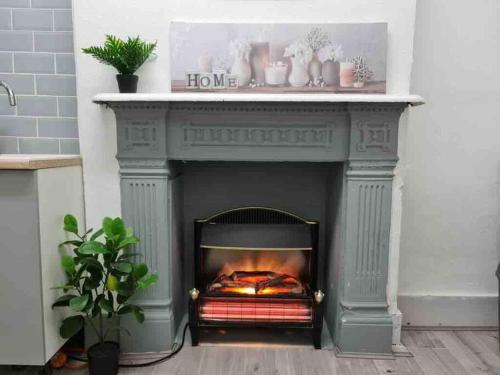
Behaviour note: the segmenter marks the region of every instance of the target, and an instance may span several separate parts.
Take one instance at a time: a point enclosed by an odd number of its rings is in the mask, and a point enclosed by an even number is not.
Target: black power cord
[[[158,364],[163,362],[175,356],[183,347],[188,326],[188,323],[186,323],[183,330],[182,339],[180,345],[173,350],[172,352],[165,356],[155,360],[147,362],[134,364],[119,364],[119,367],[124,368],[133,368],[146,367]],[[84,362],[88,362],[88,358],[78,357],[68,355],[68,358],[79,361]]]

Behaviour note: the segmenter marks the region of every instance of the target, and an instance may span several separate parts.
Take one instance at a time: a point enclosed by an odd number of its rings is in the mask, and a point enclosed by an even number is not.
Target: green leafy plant
[[[142,308],[127,301],[139,290],[147,288],[159,280],[157,275],[149,273],[147,265],[143,263],[135,263],[132,259],[140,255],[128,252],[127,248],[138,243],[138,238],[134,236],[132,228],[127,228],[121,218],[112,219],[107,217],[102,220],[102,227],[95,232],[91,229],[80,236],[76,217],[67,214],[64,218],[64,230],[76,238],[62,243],[61,246],[70,247],[75,255],[62,255],[61,263],[67,277],[67,284],[55,288],[63,290],[65,294],[56,300],[52,307],[68,307],[75,314],[63,320],[60,329],[60,335],[64,338],[69,338],[79,331],[87,323],[94,330],[101,344],[105,341],[107,335],[114,330],[125,329],[117,325],[104,329],[103,318],[111,318],[117,315],[133,314],[139,323],[144,322],[144,313]]]
[[[151,55],[157,46],[157,42],[152,43],[148,43],[142,40],[138,36],[134,38],[129,37],[126,41],[112,35],[106,35],[106,39],[103,46],[93,46],[82,49],[83,53],[88,54],[92,56],[104,64],[113,66],[120,74],[129,75],[134,74]]]

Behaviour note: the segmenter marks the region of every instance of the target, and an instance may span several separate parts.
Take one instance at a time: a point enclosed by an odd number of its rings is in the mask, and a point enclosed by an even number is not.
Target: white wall
[[[437,0],[419,0],[417,4],[414,61],[411,90],[426,97],[427,104],[411,110],[406,140],[401,249],[400,253],[399,304],[407,323],[419,325],[467,325],[480,324],[493,325],[496,319],[495,298],[498,286],[494,273],[499,260],[500,230],[500,79],[497,71],[500,61],[500,2],[496,0],[467,1]]]

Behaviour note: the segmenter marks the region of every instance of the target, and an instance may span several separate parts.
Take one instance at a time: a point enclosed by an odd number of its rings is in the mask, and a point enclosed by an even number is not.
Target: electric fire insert
[[[319,222],[304,219],[294,214],[273,208],[257,207],[241,207],[216,214],[205,219],[194,220],[195,244],[195,288],[190,290],[189,323],[193,345],[198,345],[200,327],[272,327],[306,329],[311,330],[315,348],[321,348],[321,333],[323,317],[323,293],[320,289],[317,262],[318,250]]]

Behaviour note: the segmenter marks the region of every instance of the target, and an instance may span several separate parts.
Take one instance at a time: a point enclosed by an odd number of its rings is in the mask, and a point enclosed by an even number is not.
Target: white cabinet
[[[0,155],[0,349],[0,364],[44,365],[63,344],[64,340],[59,337],[59,325],[64,313],[62,309],[51,310],[51,305],[62,292],[51,288],[65,283],[65,277],[60,264],[60,254],[58,244],[67,238],[62,229],[65,213],[71,213],[84,225],[84,211],[81,162],[78,157],[26,156],[19,155],[21,163],[12,163],[15,157]]]

